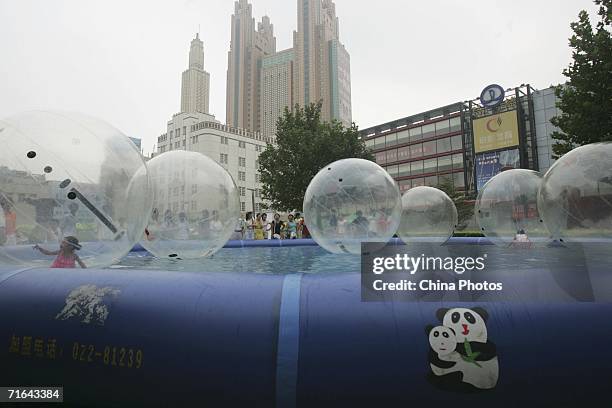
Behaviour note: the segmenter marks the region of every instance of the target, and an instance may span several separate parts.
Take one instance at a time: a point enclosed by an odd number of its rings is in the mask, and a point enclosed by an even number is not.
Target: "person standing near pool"
[[[283,230],[284,228],[284,223],[280,220],[280,216],[277,212],[274,216],[274,220],[271,223],[272,240],[273,239],[278,240],[282,239]]]
[[[264,239],[268,240],[271,239],[271,223],[267,221],[267,213],[263,213],[262,216],[262,223],[264,227]]]
[[[254,237],[253,221],[252,212],[248,212],[246,213],[245,222],[245,230],[244,239],[247,240],[252,240]]]
[[[263,240],[264,238],[264,228],[262,220],[262,216],[259,212],[256,216],[256,219],[253,225],[254,233],[254,239],[257,240]]]
[[[297,224],[294,220],[294,215],[289,213],[288,217],[287,226],[287,235],[288,239],[296,239],[297,237]]]
[[[75,263],[78,263],[81,268],[86,268],[86,266],[76,253],[76,251],[82,249],[77,238],[73,236],[67,236],[62,240],[59,251],[49,251],[39,246],[38,244],[33,247],[34,250],[37,250],[45,255],[57,255],[51,267],[52,268],[74,268],[76,267]]]
[[[5,225],[5,234],[6,238],[5,245],[16,245],[17,243],[16,217],[16,213],[13,208],[13,204],[11,200],[2,198],[0,204],[4,213]]]

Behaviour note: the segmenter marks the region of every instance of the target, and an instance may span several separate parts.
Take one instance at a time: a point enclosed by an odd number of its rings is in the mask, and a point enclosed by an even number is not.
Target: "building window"
[[[228,155],[223,153],[221,153],[220,156],[220,164],[228,164]]]
[[[381,136],[374,139],[375,143],[374,148],[377,149],[385,147],[385,136]]]
[[[246,158],[242,157],[239,157],[239,166],[242,167],[246,167]]]
[[[255,197],[258,198],[260,197],[260,190],[258,189],[256,189],[254,193],[255,193]]]
[[[398,177],[410,176],[411,174],[411,165],[410,163],[406,163],[404,164],[400,164],[398,168]]]
[[[435,136],[435,124],[431,123],[432,124],[429,124],[422,126],[422,138],[424,139]]]
[[[411,145],[410,148],[410,157],[413,158],[418,158],[423,156],[423,146],[420,142],[419,144]]]
[[[424,161],[423,164],[423,173],[433,173],[437,172],[437,159],[433,158],[435,159],[429,159]]]
[[[229,142],[227,137],[221,136],[220,138],[221,144],[228,145]]]
[[[239,181],[244,181],[242,182],[246,181],[246,173],[241,171],[239,171],[238,174]]]
[[[241,202],[241,211],[246,211],[246,206],[245,202]]]
[[[240,196],[245,197],[246,195],[246,188],[244,187],[239,187]]]
[[[398,175],[398,167],[397,165],[394,165],[387,167],[386,170],[392,177],[397,177]]]
[[[183,135],[186,135],[187,131],[186,130],[186,126],[184,126],[183,129]]]
[[[191,211],[197,211],[197,202],[195,201],[191,201]]]
[[[453,151],[457,150],[461,150],[463,149],[462,136],[460,135],[456,135],[458,136],[453,136],[451,139],[451,143],[452,149]]]
[[[452,157],[453,169],[463,169],[464,166],[463,161],[463,155],[461,154],[454,154]]]
[[[410,170],[412,175],[422,174],[423,172],[423,161],[418,161],[410,163],[411,168]]]
[[[409,130],[409,135],[410,141],[414,141],[422,139],[422,131],[421,127],[417,127]]]
[[[197,186],[198,188],[197,184],[193,184],[192,187],[192,194],[197,194],[198,189]]]
[[[438,171],[444,171],[451,170],[453,166],[452,161],[452,156],[448,156],[439,157],[438,160]]]
[[[423,156],[427,156],[436,154],[436,141],[429,141],[431,142],[427,142],[423,143]]]
[[[456,132],[461,130],[461,118],[459,117],[455,117],[450,119],[450,132]]]
[[[436,142],[437,146],[437,153],[446,153],[451,151],[452,150],[451,145],[451,138],[446,138],[442,139],[438,139]]]
[[[239,141],[239,148],[245,149],[246,147],[246,143],[242,141]]]
[[[258,173],[256,173],[255,176],[255,181],[256,183],[260,183],[261,179],[261,175]]]
[[[397,135],[397,144],[401,144],[409,142],[409,131],[407,130],[406,130],[399,132]]]
[[[437,136],[444,135],[449,133],[449,120],[443,120],[435,123],[436,134]]]

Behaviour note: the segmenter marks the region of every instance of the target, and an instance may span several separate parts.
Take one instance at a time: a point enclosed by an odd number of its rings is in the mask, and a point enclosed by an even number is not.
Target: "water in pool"
[[[360,257],[353,255],[342,255],[332,254],[317,246],[310,247],[265,247],[236,249],[224,248],[209,258],[193,260],[176,260],[155,258],[146,252],[132,252],[119,263],[111,268],[125,268],[198,272],[243,272],[272,274],[307,273],[329,273],[342,271],[349,272],[360,272]]]
[[[305,247],[255,247],[238,249],[224,248],[211,257],[194,260],[176,260],[156,258],[146,252],[132,252],[111,269],[132,269],[163,270],[189,272],[232,272],[278,274],[305,273],[360,273],[360,257],[352,254],[332,254],[317,246]],[[515,250],[488,245],[451,245],[447,247],[438,247],[442,252],[438,255],[451,256],[477,256],[488,255],[487,270],[489,274],[513,274],[530,271],[536,269],[552,271],[559,273],[579,274],[596,269],[612,270],[612,259],[609,255],[610,246],[601,244],[581,247],[559,248],[541,248],[530,250]],[[422,255],[421,249],[415,252],[414,247],[402,246],[398,250],[416,256]]]

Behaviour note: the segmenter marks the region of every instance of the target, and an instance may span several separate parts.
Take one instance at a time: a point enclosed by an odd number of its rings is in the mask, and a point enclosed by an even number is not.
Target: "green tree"
[[[552,138],[557,141],[553,146],[554,158],[558,158],[578,146],[603,141],[612,141],[612,63],[612,42],[610,28],[612,13],[610,7],[612,0],[595,0],[595,4],[599,6],[598,14],[600,18],[594,31],[589,18],[588,13],[584,10],[579,13],[579,21],[571,23],[571,27],[574,33],[568,42],[573,51],[573,61],[563,73],[568,79],[567,83],[556,87],[556,95],[560,99],[557,105],[562,111],[561,115],[554,118],[550,121],[561,130],[552,133]]]
[[[458,213],[458,229],[462,229],[465,228],[466,224],[471,218],[474,212],[474,204],[467,202],[464,192],[460,191],[455,188],[452,180],[447,177],[442,178],[437,188],[445,192],[454,203]]]
[[[259,157],[259,169],[261,176],[263,198],[270,201],[270,207],[281,210],[294,209],[301,209],[306,190],[311,180],[323,167],[337,160],[348,158],[361,158],[373,161],[373,156],[368,152],[355,124],[348,128],[336,121],[329,123],[321,121],[321,104],[311,104],[303,108],[297,105],[292,112],[286,109],[283,116],[277,120],[277,145],[268,145],[266,149]]]

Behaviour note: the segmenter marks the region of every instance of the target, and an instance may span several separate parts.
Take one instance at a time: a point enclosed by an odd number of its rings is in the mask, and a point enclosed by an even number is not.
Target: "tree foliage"
[[[274,209],[283,210],[301,209],[306,190],[310,182],[319,171],[327,165],[338,160],[348,158],[361,158],[373,161],[372,155],[368,152],[355,124],[348,128],[336,121],[329,123],[321,121],[321,104],[311,104],[305,107],[295,106],[292,112],[286,108],[283,116],[277,120],[277,145],[268,145],[266,149],[259,157],[259,169],[261,176],[263,198],[270,202],[269,206]]]
[[[556,87],[556,95],[560,100],[557,105],[563,113],[550,121],[561,130],[553,132],[552,137],[556,142],[553,146],[553,158],[557,158],[578,146],[603,141],[612,141],[612,63],[612,42],[610,28],[612,13],[610,7],[612,0],[595,0],[595,4],[599,6],[599,20],[594,31],[589,18],[588,13],[584,10],[579,13],[579,20],[570,24],[574,33],[568,42],[573,51],[573,61],[563,73],[568,79],[567,83]]]
[[[464,192],[457,190],[454,186],[453,182],[450,178],[446,177],[442,178],[437,188],[445,192],[454,203],[458,213],[458,229],[465,228],[466,224],[470,220],[474,213],[474,204],[467,201]]]

